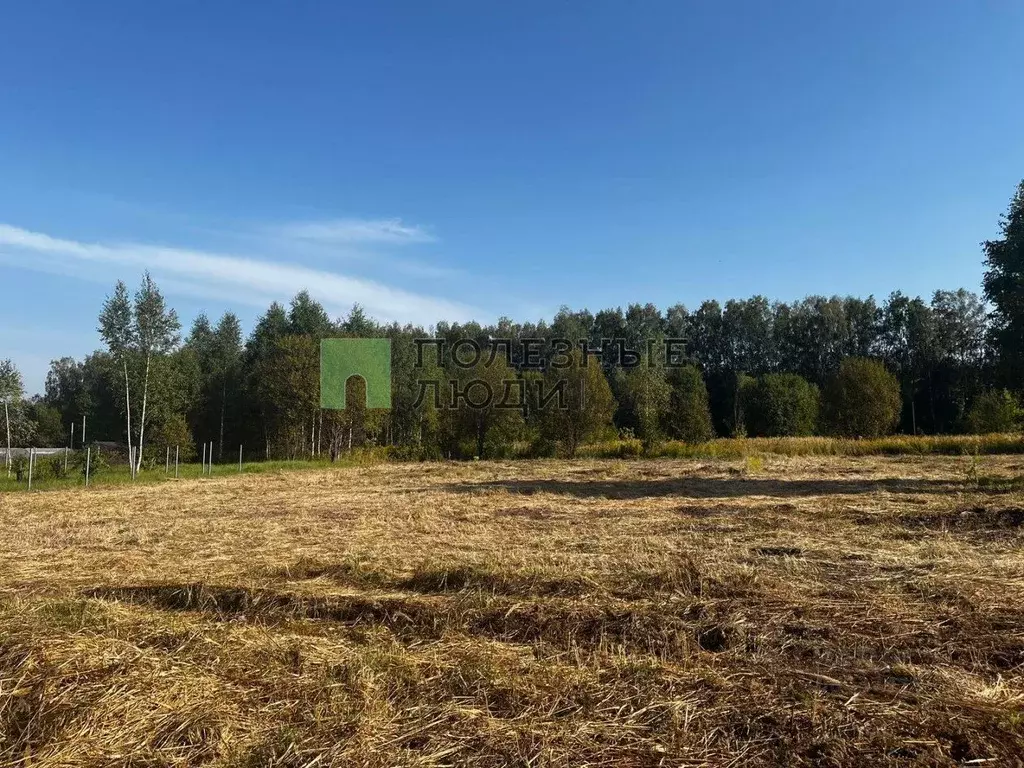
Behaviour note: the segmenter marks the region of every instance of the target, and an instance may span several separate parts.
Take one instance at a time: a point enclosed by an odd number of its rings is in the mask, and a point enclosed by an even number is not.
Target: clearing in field
[[[604,461],[391,465],[0,497],[0,764],[41,766],[607,765],[1014,765],[1024,756],[1024,554],[1024,493],[1007,479],[1022,472],[1021,457],[985,457],[980,483],[976,466],[961,458],[774,458],[756,462]]]

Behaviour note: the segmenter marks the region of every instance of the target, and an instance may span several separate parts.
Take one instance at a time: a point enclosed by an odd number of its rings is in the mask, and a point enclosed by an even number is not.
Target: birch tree
[[[132,477],[136,476],[141,467],[146,425],[150,374],[154,357],[164,355],[173,350],[179,340],[180,323],[174,310],[167,309],[162,295],[147,271],[132,303],[124,282],[118,281],[113,294],[105,302],[99,318],[99,332],[124,374],[126,427]],[[132,425],[132,374],[136,364],[141,370],[137,374],[142,380],[136,382],[136,397],[141,387],[141,411],[138,421],[138,440],[134,440]]]
[[[629,406],[633,412],[638,430],[638,434],[642,438],[645,450],[650,450],[662,436],[662,422],[669,410],[672,390],[667,380],[665,369],[657,361],[644,357],[639,365],[626,375],[626,392]]]
[[[100,314],[98,331],[113,357],[123,372],[124,380],[125,411],[128,452],[131,458],[133,442],[131,419],[131,391],[129,373],[129,357],[135,344],[135,328],[133,320],[133,311],[127,287],[120,279],[115,286],[114,293],[105,300]],[[131,470],[134,478],[135,470],[133,464]]]
[[[161,293],[147,270],[144,274],[142,283],[135,296],[134,309],[134,335],[140,360],[144,360],[144,370],[142,386],[142,401],[137,454],[134,470],[136,474],[141,467],[146,423],[150,373],[154,356],[165,356],[177,346],[180,339],[180,322],[175,311],[167,308]]]

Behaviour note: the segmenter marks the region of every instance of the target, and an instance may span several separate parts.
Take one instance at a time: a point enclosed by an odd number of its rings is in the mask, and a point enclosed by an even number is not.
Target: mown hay
[[[1019,457],[765,457],[754,471],[742,460],[652,460],[393,465],[183,481],[176,484],[0,495],[0,764],[46,766],[609,765],[1021,765],[1024,752],[1024,534]]]

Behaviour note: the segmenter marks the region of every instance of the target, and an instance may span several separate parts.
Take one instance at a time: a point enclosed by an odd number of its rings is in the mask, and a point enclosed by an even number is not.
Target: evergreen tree
[[[1019,391],[1024,389],[1024,181],[1022,179],[1011,201],[1008,211],[1000,219],[1001,238],[984,242],[986,270],[983,281],[985,296],[993,306],[993,336],[1001,368],[1001,373],[1007,385]]]

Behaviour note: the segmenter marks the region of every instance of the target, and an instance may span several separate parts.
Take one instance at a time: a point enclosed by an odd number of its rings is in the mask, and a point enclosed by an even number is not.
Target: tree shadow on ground
[[[471,493],[492,490],[504,490],[510,493],[529,495],[545,493],[586,498],[631,499],[674,496],[694,498],[712,498],[758,496],[777,497],[803,497],[862,494],[881,492],[911,494],[956,492],[963,489],[963,482],[955,480],[906,479],[902,478],[790,480],[742,477],[730,478],[683,477],[677,478],[570,481],[545,479],[533,480],[503,480],[447,484],[443,490],[459,493]]]
[[[661,604],[648,600],[632,603],[533,596],[532,600],[484,593],[425,597],[421,595],[397,596],[367,594],[302,595],[272,590],[196,583],[97,587],[82,592],[85,598],[128,603],[174,612],[195,612],[216,620],[270,624],[298,620],[324,621],[352,627],[382,626],[397,634],[416,639],[439,639],[454,632],[510,643],[546,643],[569,651],[607,651],[613,648],[665,657],[681,657],[689,651],[685,635],[707,650],[725,650],[726,645],[718,636],[722,631],[713,617],[706,617],[699,601],[668,612]]]

